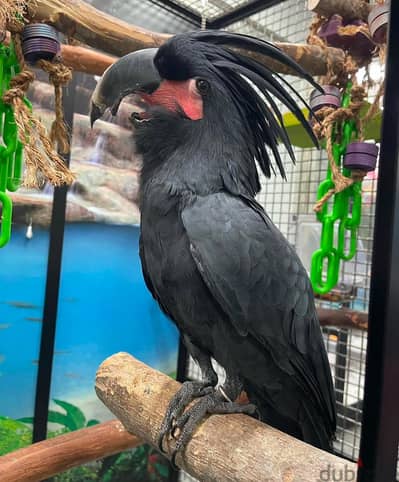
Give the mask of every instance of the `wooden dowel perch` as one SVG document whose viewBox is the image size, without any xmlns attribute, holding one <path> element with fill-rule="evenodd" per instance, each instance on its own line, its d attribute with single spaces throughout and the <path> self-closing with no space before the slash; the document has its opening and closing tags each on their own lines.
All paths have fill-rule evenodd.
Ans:
<svg viewBox="0 0 399 482">
<path fill-rule="evenodd" d="M 94 75 L 102 75 L 105 70 L 118 59 L 116 57 L 104 54 L 84 47 L 61 44 L 61 54 L 64 64 L 76 71 Z"/>
<path fill-rule="evenodd" d="M 356 472 L 355 464 L 317 449 L 278 431 L 256 420 L 244 415 L 213 415 L 205 420 L 198 428 L 183 454 L 177 456 L 177 465 L 198 479 L 205 482 L 237 481 L 242 482 L 265 481 L 313 481 L 320 480 L 320 473 L 329 469 L 343 470 Z M 110 357 L 102 363 L 97 372 L 96 389 L 98 396 L 104 403 L 122 422 L 129 432 L 134 433 L 151 445 L 156 446 L 160 426 L 170 400 L 179 388 L 180 384 L 161 373 L 145 365 L 128 354 L 120 353 Z M 169 442 L 168 453 L 173 449 L 173 442 Z"/>
<path fill-rule="evenodd" d="M 321 326 L 330 326 L 340 328 L 345 328 L 356 329 L 360 330 L 367 331 L 368 327 L 368 313 L 347 309 L 346 308 L 336 309 L 321 308 L 317 308 L 317 312 Z"/>
<path fill-rule="evenodd" d="M 114 420 L 66 434 L 34 444 L 30 446 L 10 453 L 0 458 L 0 482 L 38 482 L 74 467 L 118 453 L 127 449 L 136 447 L 142 444 L 140 439 L 126 431 L 120 421 Z"/>
<path fill-rule="evenodd" d="M 163 34 L 151 32 L 124 22 L 98 10 L 81 0 L 37 0 L 29 3 L 28 19 L 33 22 L 42 22 L 51 24 L 61 32 L 99 50 L 118 57 L 139 49 L 159 46 L 171 36 Z M 276 43 L 280 48 L 293 58 L 307 71 L 313 76 L 326 75 L 328 62 L 330 63 L 331 69 L 334 73 L 340 73 L 343 68 L 345 57 L 343 50 L 329 47 L 324 49 L 316 45 Z M 99 74 L 100 66 L 93 65 L 94 53 L 80 47 L 71 47 L 62 50 L 66 65 L 85 72 Z M 256 55 L 257 60 L 282 73 L 294 73 L 279 63 L 266 58 L 260 55 Z M 101 62 L 101 68 L 105 68 L 107 60 L 103 58 Z M 76 48 L 80 49 L 74 54 Z"/>
<path fill-rule="evenodd" d="M 367 21 L 368 15 L 371 8 L 370 4 L 363 0 L 308 0 L 308 9 L 318 14 L 327 18 L 334 14 L 339 14 L 346 20 L 363 19 L 361 20 Z"/>
</svg>

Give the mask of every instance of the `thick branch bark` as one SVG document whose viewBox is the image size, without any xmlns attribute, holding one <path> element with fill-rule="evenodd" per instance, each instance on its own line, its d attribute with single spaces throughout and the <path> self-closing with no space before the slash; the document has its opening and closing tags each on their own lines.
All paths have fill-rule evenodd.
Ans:
<svg viewBox="0 0 399 482">
<path fill-rule="evenodd" d="M 328 18 L 334 14 L 339 14 L 346 20 L 360 19 L 367 21 L 368 16 L 371 6 L 363 0 L 308 0 L 308 9 L 323 16 Z"/>
<path fill-rule="evenodd" d="M 328 60 L 331 64 L 331 72 L 338 74 L 344 70 L 345 54 L 341 49 L 330 47 L 322 48 L 316 45 L 300 44 L 280 43 L 276 42 L 275 45 L 296 61 L 304 70 L 313 76 L 322 76 L 327 74 L 328 66 Z M 259 54 L 254 53 L 250 53 L 249 56 L 270 67 L 280 73 L 297 75 L 291 69 L 281 64 L 270 59 L 266 59 Z"/>
<path fill-rule="evenodd" d="M 80 41 L 90 46 L 112 55 L 121 56 L 139 49 L 159 46 L 171 36 L 152 32 L 128 24 L 96 9 L 80 0 L 32 0 L 29 9 L 29 17 L 31 21 L 48 23 L 54 25 L 59 31 Z M 317 46 L 276 43 L 280 48 L 293 58 L 306 70 L 312 75 L 325 75 L 327 71 L 327 51 L 331 64 L 332 70 L 338 73 L 342 70 L 344 62 L 344 54 L 340 49 L 330 48 L 324 50 Z M 92 63 L 94 53 L 80 50 L 74 55 L 73 46 L 63 50 L 66 63 L 77 70 L 99 74 L 100 67 Z M 280 64 L 262 56 L 250 53 L 259 61 L 282 73 L 294 73 Z M 105 67 L 107 61 L 104 57 L 101 68 Z M 77 55 L 81 55 L 80 60 Z"/>
<path fill-rule="evenodd" d="M 120 421 L 114 420 L 40 442 L 0 457 L 0 482 L 38 482 L 82 464 L 115 454 L 130 448 L 134 448 L 142 443 L 140 439 L 126 431 Z"/>
<path fill-rule="evenodd" d="M 258 480 L 290 481 L 299 480 L 304 481 L 319 480 L 321 471 L 327 471 L 328 467 L 337 471 L 347 469 L 356 472 L 356 465 L 317 449 L 244 415 L 213 415 L 205 420 L 196 431 L 183 454 L 177 457 L 178 465 L 192 475 L 202 481 L 229 481 L 252 482 Z M 177 382 L 143 364 L 126 353 L 119 353 L 104 361 L 97 372 L 96 389 L 98 396 L 105 404 L 122 422 L 129 432 L 135 433 L 145 441 L 155 446 L 157 442 L 160 426 L 170 400 L 180 386 Z M 174 446 L 171 441 L 168 448 L 169 455 Z"/>
<path fill-rule="evenodd" d="M 139 27 L 133 27 L 127 23 L 103 12 L 80 0 L 33 0 L 29 3 L 28 16 L 32 22 L 44 22 L 52 25 L 61 32 L 99 50 L 115 55 L 120 56 L 132 51 L 144 48 L 160 46 L 170 36 L 148 31 Z"/>
<path fill-rule="evenodd" d="M 317 308 L 317 312 L 321 326 L 331 326 L 341 328 L 347 328 L 363 330 L 367 331 L 368 327 L 368 314 L 364 312 L 360 312 L 347 309 L 337 309 Z"/>
</svg>

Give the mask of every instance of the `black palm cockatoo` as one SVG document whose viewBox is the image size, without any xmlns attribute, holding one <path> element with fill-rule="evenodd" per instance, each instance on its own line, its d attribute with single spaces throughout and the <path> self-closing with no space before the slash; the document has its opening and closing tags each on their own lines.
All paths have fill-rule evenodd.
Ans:
<svg viewBox="0 0 399 482">
<path fill-rule="evenodd" d="M 336 413 L 333 387 L 329 364 L 314 304 L 312 288 L 306 272 L 294 250 L 255 199 L 260 187 L 257 164 L 267 177 L 274 171 L 271 159 L 275 160 L 281 175 L 285 175 L 277 144 L 281 141 L 293 159 L 294 154 L 277 104 L 278 100 L 295 114 L 314 139 L 311 128 L 291 94 L 288 83 L 265 65 L 243 54 L 251 52 L 282 62 L 317 87 L 313 80 L 290 58 L 272 44 L 248 36 L 218 31 L 198 31 L 174 36 L 160 47 L 135 52 L 122 57 L 105 72 L 92 96 L 91 117 L 92 123 L 109 108 L 115 115 L 123 96 L 134 93 L 141 110 L 132 115 L 136 146 L 143 159 L 140 189 L 141 228 L 140 255 L 146 285 L 164 312 L 175 322 L 190 353 L 202 370 L 203 382 L 185 382 L 170 405 L 161 428 L 160 447 L 165 434 L 178 432 L 176 450 L 182 449 L 188 441 L 195 426 L 206 413 L 256 413 L 265 422 L 322 449 L 330 450 L 336 427 Z M 218 378 L 211 364 L 212 357 L 226 370 L 226 381 L 217 389 Z M 239 405 L 235 401 L 242 390 L 246 391 L 250 404 Z M 194 404 L 184 412 L 185 407 L 195 399 Z"/>
</svg>

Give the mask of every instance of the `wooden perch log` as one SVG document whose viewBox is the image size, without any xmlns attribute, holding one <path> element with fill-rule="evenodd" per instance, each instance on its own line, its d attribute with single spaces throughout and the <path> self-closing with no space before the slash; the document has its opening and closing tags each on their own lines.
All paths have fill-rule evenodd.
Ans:
<svg viewBox="0 0 399 482">
<path fill-rule="evenodd" d="M 209 417 L 199 426 L 183 454 L 177 455 L 177 464 L 191 475 L 204 482 L 235 481 L 243 482 L 264 481 L 304 481 L 319 480 L 321 472 L 334 469 L 357 472 L 354 464 L 308 445 L 245 415 L 214 415 Z M 136 434 L 146 442 L 156 446 L 161 423 L 169 402 L 178 389 L 180 384 L 161 373 L 145 365 L 126 353 L 120 353 L 110 357 L 102 363 L 97 372 L 96 389 L 98 396 L 123 424 L 129 432 Z M 173 440 L 167 448 L 169 456 L 173 448 Z"/>
<path fill-rule="evenodd" d="M 140 439 L 126 431 L 120 421 L 114 420 L 49 439 L 10 453 L 0 458 L 0 482 L 38 482 L 74 467 L 118 453 L 127 449 L 136 447 L 142 443 Z"/>
<path fill-rule="evenodd" d="M 368 3 L 363 0 L 308 0 L 308 9 L 324 17 L 328 18 L 334 14 L 339 14 L 346 20 L 363 19 L 361 20 L 367 21 L 369 12 L 371 7 Z"/>
<path fill-rule="evenodd" d="M 49 23 L 61 32 L 103 52 L 119 57 L 135 50 L 159 46 L 171 36 L 152 32 L 128 24 L 100 11 L 80 0 L 37 0 L 29 3 L 28 17 L 30 21 Z M 323 49 L 317 46 L 276 43 L 280 48 L 293 58 L 306 70 L 312 75 L 317 76 L 327 74 L 327 55 L 332 69 L 336 73 L 340 73 L 343 68 L 345 58 L 343 50 L 332 48 Z M 66 64 L 74 68 L 89 73 L 99 74 L 100 67 L 92 64 L 93 52 L 77 47 L 69 47 L 63 50 Z M 294 73 L 279 63 L 258 54 L 249 54 L 262 63 L 282 73 Z M 107 60 L 103 58 L 101 68 L 105 67 Z M 74 56 L 74 49 L 79 49 Z"/>
<path fill-rule="evenodd" d="M 317 307 L 317 312 L 321 326 L 331 326 L 340 328 L 344 328 L 357 329 L 367 331 L 368 327 L 368 314 L 364 312 L 361 312 L 343 308 L 344 309 L 331 309 Z"/>
</svg>

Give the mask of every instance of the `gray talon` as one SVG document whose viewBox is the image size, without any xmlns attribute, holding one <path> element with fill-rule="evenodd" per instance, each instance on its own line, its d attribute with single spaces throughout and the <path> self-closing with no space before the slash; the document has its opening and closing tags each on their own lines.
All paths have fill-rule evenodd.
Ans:
<svg viewBox="0 0 399 482">
<path fill-rule="evenodd" d="M 158 441 L 158 447 L 161 452 L 166 453 L 163 449 L 163 442 L 165 437 L 169 432 L 173 438 L 176 427 L 174 423 L 180 416 L 189 403 L 196 399 L 196 398 L 205 396 L 214 391 L 214 388 L 206 382 L 184 382 L 179 390 L 172 399 L 169 405 L 166 413 L 161 425 Z"/>
</svg>

